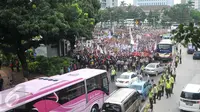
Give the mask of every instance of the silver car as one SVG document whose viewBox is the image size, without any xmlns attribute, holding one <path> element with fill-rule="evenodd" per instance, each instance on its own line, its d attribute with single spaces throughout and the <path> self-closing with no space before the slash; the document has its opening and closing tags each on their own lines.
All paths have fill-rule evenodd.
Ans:
<svg viewBox="0 0 200 112">
<path fill-rule="evenodd" d="M 147 65 L 144 70 L 144 73 L 150 75 L 156 75 L 157 77 L 158 74 L 163 72 L 164 70 L 164 66 L 163 66 L 159 63 L 151 63 Z"/>
</svg>

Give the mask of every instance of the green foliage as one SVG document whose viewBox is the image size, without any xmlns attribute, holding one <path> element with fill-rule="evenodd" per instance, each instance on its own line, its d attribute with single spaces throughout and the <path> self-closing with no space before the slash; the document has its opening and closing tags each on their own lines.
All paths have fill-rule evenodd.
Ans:
<svg viewBox="0 0 200 112">
<path fill-rule="evenodd" d="M 172 22 L 182 23 L 186 23 L 190 22 L 192 18 L 190 17 L 190 13 L 191 7 L 188 6 L 188 4 L 179 4 L 175 5 L 168 10 L 166 8 L 164 11 L 164 15 L 168 17 L 169 17 Z"/>
<path fill-rule="evenodd" d="M 92 38 L 92 32 L 95 25 L 98 21 L 97 16 L 100 6 L 99 0 L 42 0 L 1 0 L 0 3 L 0 49 L 5 52 L 17 54 L 18 57 L 22 65 L 23 70 L 28 70 L 28 66 L 26 60 L 26 56 L 24 52 L 28 49 L 32 47 L 37 47 L 41 44 L 57 44 L 60 39 L 66 39 L 70 41 L 73 49 L 75 41 L 75 37 L 81 37 Z M 35 38 L 42 36 L 39 40 Z"/>
<path fill-rule="evenodd" d="M 111 18 L 111 21 L 115 21 L 120 22 L 122 19 L 122 21 L 126 19 L 139 19 L 143 21 L 146 17 L 145 12 L 140 8 L 139 7 L 135 8 L 134 7 L 130 5 L 126 7 L 122 6 L 124 5 L 122 1 L 122 5 L 119 7 L 108 8 L 104 10 L 100 10 L 99 13 L 98 17 L 99 17 L 101 22 L 108 22 Z"/>
<path fill-rule="evenodd" d="M 38 71 L 39 66 L 39 62 L 37 61 L 33 62 L 28 62 L 28 67 L 30 72 L 34 72 Z"/>
<path fill-rule="evenodd" d="M 196 48 L 200 48 L 200 29 L 196 27 L 194 27 L 194 23 L 190 23 L 189 26 L 184 26 L 183 24 L 179 25 L 178 30 L 174 32 L 173 33 L 175 34 L 174 39 L 176 42 L 180 43 L 185 46 L 189 44 L 187 43 L 192 43 Z"/>
<path fill-rule="evenodd" d="M 36 57 L 35 61 L 28 61 L 28 63 L 29 71 L 33 73 L 38 73 L 46 75 L 52 75 L 59 74 L 61 69 L 61 68 L 66 67 L 67 67 L 71 64 L 69 63 L 72 62 L 72 59 L 64 57 L 53 57 L 49 58 L 41 56 L 37 56 L 39 57 Z"/>
<path fill-rule="evenodd" d="M 199 24 L 200 18 L 200 12 L 197 10 L 193 10 L 195 9 L 191 10 L 191 16 L 194 20 L 194 23 Z"/>
</svg>

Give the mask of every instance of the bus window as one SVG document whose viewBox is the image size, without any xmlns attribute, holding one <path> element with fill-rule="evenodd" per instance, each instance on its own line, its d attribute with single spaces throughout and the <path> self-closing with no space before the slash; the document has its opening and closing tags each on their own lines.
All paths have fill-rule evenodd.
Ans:
<svg viewBox="0 0 200 112">
<path fill-rule="evenodd" d="M 84 82 L 79 82 L 81 83 L 78 83 L 67 88 L 61 90 L 57 92 L 57 93 L 59 97 L 59 101 L 57 101 L 61 104 L 67 103 L 67 102 L 76 98 L 80 96 L 85 94 L 85 89 Z"/>
</svg>

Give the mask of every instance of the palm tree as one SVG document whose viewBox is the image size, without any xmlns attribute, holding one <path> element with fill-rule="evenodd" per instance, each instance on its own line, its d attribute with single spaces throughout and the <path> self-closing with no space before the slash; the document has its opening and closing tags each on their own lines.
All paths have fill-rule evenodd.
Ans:
<svg viewBox="0 0 200 112">
<path fill-rule="evenodd" d="M 121 1 L 120 7 L 121 5 L 123 7 L 127 5 L 128 4 L 124 2 L 126 1 Z"/>
</svg>

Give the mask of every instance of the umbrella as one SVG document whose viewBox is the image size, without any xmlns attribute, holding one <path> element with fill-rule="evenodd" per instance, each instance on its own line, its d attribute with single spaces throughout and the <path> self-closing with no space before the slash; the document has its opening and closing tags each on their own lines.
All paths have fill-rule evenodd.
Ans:
<svg viewBox="0 0 200 112">
<path fill-rule="evenodd" d="M 141 56 L 141 53 L 139 52 L 133 52 L 133 56 Z"/>
</svg>

